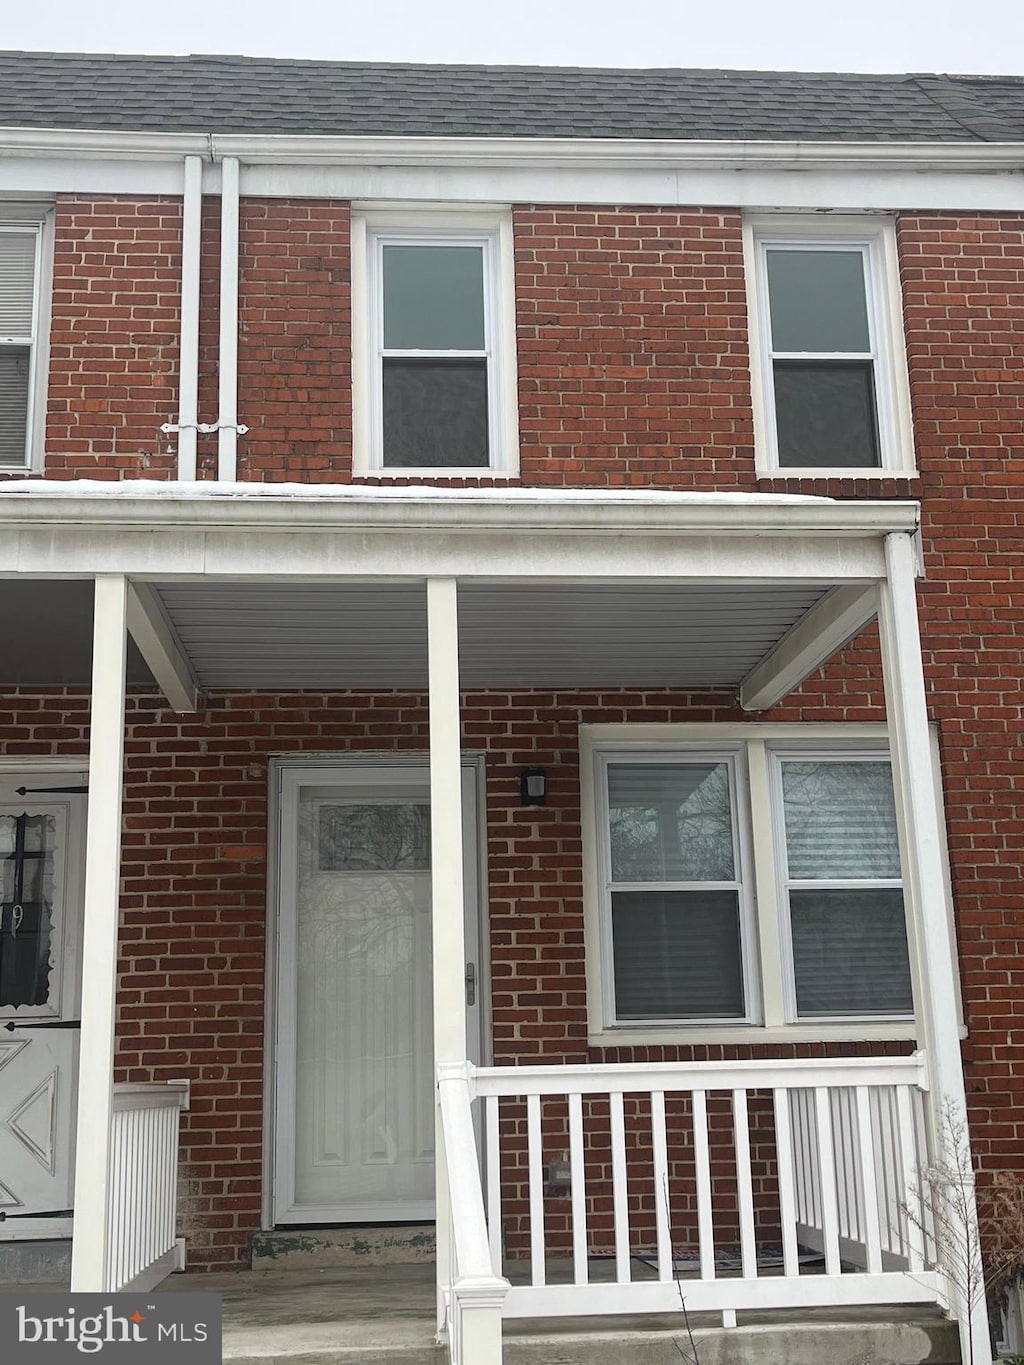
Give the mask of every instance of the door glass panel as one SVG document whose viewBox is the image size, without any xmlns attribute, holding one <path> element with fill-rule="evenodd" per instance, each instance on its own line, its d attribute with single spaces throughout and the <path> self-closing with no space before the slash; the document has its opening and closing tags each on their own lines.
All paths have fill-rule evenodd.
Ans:
<svg viewBox="0 0 1024 1365">
<path fill-rule="evenodd" d="M 357 1204 L 430 1202 L 433 1198 L 434 1160 L 431 1011 L 430 829 L 428 804 L 406 794 L 389 799 L 366 799 L 338 788 L 306 786 L 299 790 L 296 886 L 297 945 L 295 1199 L 298 1204 L 342 1208 Z"/>
<path fill-rule="evenodd" d="M 48 1003 L 51 971 L 51 935 L 53 924 L 54 862 L 56 822 L 49 814 L 0 814 L 0 985 L 0 1007 L 39 1006 Z"/>
</svg>

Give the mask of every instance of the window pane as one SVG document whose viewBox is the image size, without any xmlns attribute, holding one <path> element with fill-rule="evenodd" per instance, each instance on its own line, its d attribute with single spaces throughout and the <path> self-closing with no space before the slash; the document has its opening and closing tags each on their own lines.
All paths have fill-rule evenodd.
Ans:
<svg viewBox="0 0 1024 1365">
<path fill-rule="evenodd" d="M 774 380 L 777 436 L 780 465 L 784 467 L 877 468 L 880 463 L 875 406 L 873 365 L 872 361 L 774 361 Z"/>
<path fill-rule="evenodd" d="M 383 463 L 385 467 L 488 467 L 489 461 L 486 360 L 412 359 L 402 358 L 383 361 Z"/>
<path fill-rule="evenodd" d="M 612 878 L 618 882 L 663 881 L 734 881 L 733 833 L 728 768 L 725 763 L 613 764 L 608 769 L 610 834 Z"/>
<path fill-rule="evenodd" d="M 483 249 L 479 246 L 423 246 L 387 246 L 383 247 L 384 301 L 384 349 L 484 350 Z"/>
<path fill-rule="evenodd" d="M 56 825 L 52 816 L 23 816 L 0 816 L 0 1006 L 34 1006 L 46 1004 L 49 996 L 50 961 L 53 897 L 53 856 Z"/>
<path fill-rule="evenodd" d="M 0 337 L 32 338 L 33 332 L 34 273 L 35 267 L 36 233 L 0 232 Z"/>
<path fill-rule="evenodd" d="M 877 761 L 784 761 L 781 767 L 789 876 L 794 880 L 845 879 L 855 878 L 900 879 L 901 871 L 890 763 Z"/>
<path fill-rule="evenodd" d="M 741 961 L 738 892 L 736 891 L 615 892 L 612 896 L 612 923 L 616 1013 L 618 1020 L 709 1018 L 742 1018 L 745 1012 Z"/>
<path fill-rule="evenodd" d="M 0 346 L 0 464 L 23 464 L 26 452 L 26 432 L 29 398 L 30 352 L 27 347 Z"/>
<path fill-rule="evenodd" d="M 318 814 L 318 868 L 322 871 L 351 871 L 430 870 L 430 806 L 417 804 L 339 805 L 321 805 Z"/>
<path fill-rule="evenodd" d="M 770 250 L 766 251 L 773 351 L 788 352 L 866 352 L 871 351 L 864 276 L 864 258 L 860 250 Z"/>
<path fill-rule="evenodd" d="M 831 890 L 794 890 L 789 894 L 798 1016 L 912 1014 L 913 1007 L 902 892 L 895 889 Z"/>
</svg>

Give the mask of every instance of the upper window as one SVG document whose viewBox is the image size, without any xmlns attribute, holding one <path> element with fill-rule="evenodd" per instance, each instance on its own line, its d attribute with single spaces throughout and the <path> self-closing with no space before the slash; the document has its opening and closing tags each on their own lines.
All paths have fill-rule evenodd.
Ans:
<svg viewBox="0 0 1024 1365">
<path fill-rule="evenodd" d="M 595 799 L 592 901 L 588 923 L 588 973 L 594 1031 L 750 1024 L 813 1027 L 818 1020 L 842 1027 L 913 1018 L 913 1001 L 891 768 L 885 750 L 770 742 L 752 734 L 712 750 L 685 742 L 648 747 L 607 741 L 593 752 Z"/>
<path fill-rule="evenodd" d="M 0 216 L 0 468 L 26 467 L 30 462 L 39 399 L 37 388 L 41 329 L 42 225 L 38 222 L 6 221 Z"/>
<path fill-rule="evenodd" d="M 356 219 L 353 241 L 355 426 L 355 469 L 357 473 L 446 475 L 515 472 L 517 461 L 514 396 L 513 320 L 508 275 L 510 268 L 510 227 L 490 216 L 432 214 L 414 222 L 396 220 L 393 215 Z"/>
<path fill-rule="evenodd" d="M 827 219 L 819 220 L 763 220 L 748 226 L 748 269 L 750 274 L 758 460 L 762 472 L 823 473 L 911 472 L 913 459 L 895 248 L 890 223 Z"/>
</svg>

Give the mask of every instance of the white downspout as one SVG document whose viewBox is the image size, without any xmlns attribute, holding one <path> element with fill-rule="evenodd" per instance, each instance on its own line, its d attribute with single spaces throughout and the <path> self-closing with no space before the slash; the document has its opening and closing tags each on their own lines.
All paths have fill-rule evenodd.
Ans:
<svg viewBox="0 0 1024 1365">
<path fill-rule="evenodd" d="M 183 210 L 181 295 L 181 326 L 179 372 L 178 455 L 178 480 L 195 481 L 197 473 L 199 332 L 202 187 L 202 159 L 198 156 L 187 156 L 185 160 Z"/>
<path fill-rule="evenodd" d="M 239 221 L 239 162 L 237 157 L 226 157 L 222 160 L 219 366 L 218 464 L 217 475 L 219 481 L 234 481 L 236 477 L 236 463 L 238 427 L 237 399 Z"/>
</svg>

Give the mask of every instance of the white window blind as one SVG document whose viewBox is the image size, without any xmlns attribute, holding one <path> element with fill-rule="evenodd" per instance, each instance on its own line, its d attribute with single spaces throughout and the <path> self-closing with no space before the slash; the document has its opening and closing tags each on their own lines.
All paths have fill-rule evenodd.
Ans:
<svg viewBox="0 0 1024 1365">
<path fill-rule="evenodd" d="M 782 759 L 780 764 L 786 874 L 797 1017 L 910 1015 L 913 1007 L 891 769 L 887 759 Z"/>
<path fill-rule="evenodd" d="M 0 226 L 0 466 L 19 466 L 25 462 L 31 413 L 33 354 L 36 338 L 37 263 L 39 230 L 34 228 Z"/>
<path fill-rule="evenodd" d="M 700 762 L 610 762 L 607 780 L 610 924 L 615 1017 L 620 1021 L 742 1019 L 746 1013 L 741 924 L 741 887 L 738 877 L 730 763 L 713 760 Z"/>
</svg>

